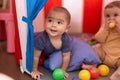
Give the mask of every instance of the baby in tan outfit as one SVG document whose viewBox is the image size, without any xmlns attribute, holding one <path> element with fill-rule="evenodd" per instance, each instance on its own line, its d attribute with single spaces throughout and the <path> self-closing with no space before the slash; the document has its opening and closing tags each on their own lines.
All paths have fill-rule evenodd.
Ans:
<svg viewBox="0 0 120 80">
<path fill-rule="evenodd" d="M 96 44 L 95 46 L 93 46 L 96 52 L 99 57 L 103 62 L 105 64 L 109 66 L 117 68 L 117 70 L 111 75 L 110 80 L 120 80 L 120 1 L 115 1 L 110 3 L 105 7 L 104 12 L 105 24 L 102 25 L 97 33 L 96 33 L 95 38 L 99 43 L 100 44 Z M 111 28 L 110 22 L 111 23 L 114 23 Z"/>
</svg>

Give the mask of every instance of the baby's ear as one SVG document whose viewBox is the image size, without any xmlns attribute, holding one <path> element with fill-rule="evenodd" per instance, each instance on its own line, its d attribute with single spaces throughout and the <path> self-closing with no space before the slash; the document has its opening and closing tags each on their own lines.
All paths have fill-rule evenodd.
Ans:
<svg viewBox="0 0 120 80">
<path fill-rule="evenodd" d="M 68 32 L 71 26 L 69 25 L 68 25 L 65 32 Z"/>
</svg>

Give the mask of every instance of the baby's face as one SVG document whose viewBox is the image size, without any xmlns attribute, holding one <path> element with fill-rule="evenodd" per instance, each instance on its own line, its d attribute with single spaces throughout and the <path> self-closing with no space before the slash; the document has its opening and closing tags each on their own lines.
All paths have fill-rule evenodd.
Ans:
<svg viewBox="0 0 120 80">
<path fill-rule="evenodd" d="M 59 12 L 55 11 L 50 11 L 46 19 L 45 24 L 45 28 L 49 36 L 55 37 L 62 36 L 63 33 L 67 31 L 68 27 L 68 23 L 67 16 L 64 12 L 57 11 Z"/>
<path fill-rule="evenodd" d="M 106 23 L 111 22 L 115 22 L 116 24 L 120 24 L 120 8 L 116 7 L 111 7 L 113 8 L 109 8 L 105 9 L 104 13 L 105 19 L 105 21 Z"/>
</svg>

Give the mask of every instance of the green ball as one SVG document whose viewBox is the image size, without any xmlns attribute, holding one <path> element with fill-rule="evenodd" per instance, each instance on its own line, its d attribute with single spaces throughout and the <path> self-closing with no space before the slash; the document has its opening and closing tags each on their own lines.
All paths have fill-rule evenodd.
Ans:
<svg viewBox="0 0 120 80">
<path fill-rule="evenodd" d="M 54 80 L 63 80 L 64 76 L 64 71 L 62 69 L 58 68 L 54 70 L 52 75 Z"/>
<path fill-rule="evenodd" d="M 88 41 L 88 44 L 92 46 L 95 44 L 91 41 Z"/>
</svg>

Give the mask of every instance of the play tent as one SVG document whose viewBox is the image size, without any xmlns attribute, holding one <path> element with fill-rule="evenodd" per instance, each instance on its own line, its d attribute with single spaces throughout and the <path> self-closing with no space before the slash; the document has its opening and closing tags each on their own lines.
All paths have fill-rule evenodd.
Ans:
<svg viewBox="0 0 120 80">
<path fill-rule="evenodd" d="M 103 7 L 108 3 L 115 0 L 13 0 L 14 6 L 14 13 L 17 13 L 14 15 L 15 19 L 15 26 L 16 24 L 15 31 L 15 53 L 17 62 L 20 66 L 22 72 L 25 72 L 30 73 L 32 68 L 33 55 L 34 35 L 33 33 L 35 32 L 39 32 L 43 30 L 44 30 L 44 18 L 48 10 L 53 6 L 62 6 L 68 9 L 71 14 L 72 18 L 71 19 L 71 26 L 70 33 L 93 33 L 93 34 L 97 32 L 100 26 L 103 21 Z"/>
</svg>

